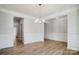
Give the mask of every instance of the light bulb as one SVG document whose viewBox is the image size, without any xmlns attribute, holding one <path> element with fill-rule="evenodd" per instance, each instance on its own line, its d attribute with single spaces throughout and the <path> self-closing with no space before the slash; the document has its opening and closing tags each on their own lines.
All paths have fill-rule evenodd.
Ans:
<svg viewBox="0 0 79 59">
<path fill-rule="evenodd" d="M 38 17 L 35 21 L 36 24 L 39 20 Z"/>
</svg>

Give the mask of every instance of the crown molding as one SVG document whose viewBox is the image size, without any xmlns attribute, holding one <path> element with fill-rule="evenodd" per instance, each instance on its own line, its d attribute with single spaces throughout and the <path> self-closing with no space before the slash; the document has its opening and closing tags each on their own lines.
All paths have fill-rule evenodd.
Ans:
<svg viewBox="0 0 79 59">
<path fill-rule="evenodd" d="M 58 17 L 59 16 L 67 15 L 71 12 L 73 11 L 77 11 L 78 9 L 79 8 L 75 7 L 67 10 L 61 11 L 63 12 L 58 12 L 54 14 L 52 14 L 48 16 L 43 18 L 43 19 L 47 20 Z"/>
<path fill-rule="evenodd" d="M 0 11 L 3 12 L 13 15 L 19 17 L 30 17 L 35 19 L 36 18 L 30 15 L 25 14 L 18 12 L 5 9 L 1 8 L 0 7 Z"/>
</svg>

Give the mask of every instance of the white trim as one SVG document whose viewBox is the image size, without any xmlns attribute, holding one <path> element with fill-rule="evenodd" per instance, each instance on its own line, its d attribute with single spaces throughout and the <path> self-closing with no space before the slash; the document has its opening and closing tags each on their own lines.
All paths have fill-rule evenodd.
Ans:
<svg viewBox="0 0 79 59">
<path fill-rule="evenodd" d="M 48 16 L 43 19 L 46 19 L 47 20 L 58 17 L 59 16 L 68 15 L 68 13 L 73 11 L 78 9 L 76 8 L 78 7 L 75 7 L 67 10 L 61 11 L 63 12 L 58 12 L 54 14 Z"/>
<path fill-rule="evenodd" d="M 36 18 L 30 15 L 25 14 L 14 11 L 9 10 L 1 8 L 0 7 L 0 11 L 3 12 L 14 15 L 14 16 L 21 17 L 31 17 L 35 19 L 36 19 Z"/>
<path fill-rule="evenodd" d="M 67 10 L 61 11 L 63 12 L 58 12 L 54 14 L 52 14 L 43 18 L 44 19 L 48 20 L 46 19 L 56 18 L 58 16 L 67 15 L 68 13 L 78 9 L 77 7 L 73 7 L 73 8 Z M 22 17 L 27 17 L 25 16 L 30 17 L 31 17 L 35 19 L 37 18 L 30 15 L 25 14 L 14 11 L 9 10 L 1 8 L 0 7 L 0 11 L 4 12 L 15 15 L 19 17 L 19 16 Z"/>
<path fill-rule="evenodd" d="M 58 41 L 67 42 L 67 33 L 47 33 L 45 36 L 46 39 L 54 40 Z"/>
<path fill-rule="evenodd" d="M 79 51 L 79 49 L 78 48 L 68 47 L 67 48 L 67 49 L 76 50 L 74 51 Z"/>
<path fill-rule="evenodd" d="M 14 45 L 14 38 L 15 40 L 14 34 L 0 34 L 0 39 L 1 37 L 0 42 L 0 49 L 11 47 L 15 46 Z"/>
<path fill-rule="evenodd" d="M 32 43 L 33 42 L 37 42 L 41 41 L 44 42 L 44 33 L 28 33 L 24 35 L 24 44 Z"/>
</svg>

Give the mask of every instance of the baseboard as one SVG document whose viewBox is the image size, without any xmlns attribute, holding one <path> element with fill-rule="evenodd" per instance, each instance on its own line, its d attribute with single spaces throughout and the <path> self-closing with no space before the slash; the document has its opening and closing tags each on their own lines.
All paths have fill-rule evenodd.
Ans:
<svg viewBox="0 0 79 59">
<path fill-rule="evenodd" d="M 33 42 L 44 41 L 44 33 L 27 33 L 29 34 L 25 34 L 24 37 L 24 44 L 32 43 Z"/>
<path fill-rule="evenodd" d="M 76 50 L 74 51 L 79 51 L 79 49 L 78 49 L 71 47 L 67 47 L 67 49 Z"/>
<path fill-rule="evenodd" d="M 0 34 L 0 39 L 1 37 L 0 42 L 0 49 L 9 48 L 7 47 L 12 47 L 14 43 L 14 35 L 10 34 Z"/>
<path fill-rule="evenodd" d="M 67 41 L 62 41 L 54 39 L 51 39 L 45 38 L 44 41 L 47 40 L 51 40 L 56 41 L 63 42 L 67 43 Z"/>
<path fill-rule="evenodd" d="M 67 42 L 67 33 L 49 33 L 46 35 L 45 36 L 46 39 L 54 40 L 58 41 Z"/>
</svg>

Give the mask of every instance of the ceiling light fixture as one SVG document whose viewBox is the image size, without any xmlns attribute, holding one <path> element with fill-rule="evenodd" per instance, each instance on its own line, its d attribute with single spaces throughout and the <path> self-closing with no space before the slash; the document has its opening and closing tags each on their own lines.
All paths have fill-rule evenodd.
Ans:
<svg viewBox="0 0 79 59">
<path fill-rule="evenodd" d="M 43 12 L 42 8 L 42 4 L 38 4 L 39 8 L 39 12 L 40 16 L 36 19 L 35 18 L 35 23 L 50 23 L 48 21 L 42 18 L 42 10 Z"/>
</svg>

